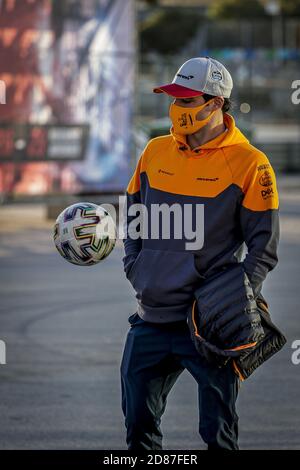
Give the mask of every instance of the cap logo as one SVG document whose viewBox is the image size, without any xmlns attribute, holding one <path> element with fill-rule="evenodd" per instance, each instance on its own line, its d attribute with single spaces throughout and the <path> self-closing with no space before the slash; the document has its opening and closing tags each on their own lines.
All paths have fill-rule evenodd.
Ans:
<svg viewBox="0 0 300 470">
<path fill-rule="evenodd" d="M 211 77 L 213 80 L 217 81 L 221 81 L 223 78 L 222 73 L 220 71 L 216 70 L 212 72 Z"/>
<path fill-rule="evenodd" d="M 180 74 L 177 74 L 178 77 L 189 80 L 194 78 L 194 76 L 190 75 L 188 76 Z"/>
</svg>

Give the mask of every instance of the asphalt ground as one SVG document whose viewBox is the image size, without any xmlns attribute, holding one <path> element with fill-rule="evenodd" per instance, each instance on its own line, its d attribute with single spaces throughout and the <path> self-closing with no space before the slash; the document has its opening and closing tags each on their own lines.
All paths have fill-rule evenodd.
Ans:
<svg viewBox="0 0 300 470">
<path fill-rule="evenodd" d="M 0 449 L 126 449 L 124 421 L 121 410 L 120 375 L 119 370 L 126 334 L 129 326 L 127 319 L 135 310 L 134 293 L 123 272 L 122 262 L 123 250 L 119 242 L 108 259 L 93 267 L 77 267 L 64 261 L 55 250 L 52 239 L 52 222 L 44 219 L 45 210 L 44 206 L 8 205 L 0 208 L 0 338 L 6 342 L 7 364 L 0 366 Z M 300 190 L 295 188 L 291 191 L 282 190 L 280 198 L 281 236 L 278 267 L 267 277 L 263 292 L 268 301 L 273 320 L 286 334 L 288 341 L 284 349 L 257 370 L 254 375 L 242 384 L 238 401 L 240 433 L 240 448 L 245 449 L 300 449 L 300 365 L 294 365 L 291 360 L 293 340 L 300 339 L 300 262 Z M 198 434 L 197 388 L 193 378 L 185 371 L 172 389 L 162 423 L 165 449 L 201 449 L 205 448 Z"/>
</svg>

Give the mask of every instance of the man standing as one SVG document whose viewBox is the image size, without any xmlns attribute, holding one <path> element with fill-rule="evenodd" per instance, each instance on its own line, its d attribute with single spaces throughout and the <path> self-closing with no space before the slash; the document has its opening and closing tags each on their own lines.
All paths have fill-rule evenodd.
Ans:
<svg viewBox="0 0 300 470">
<path fill-rule="evenodd" d="M 199 432 L 209 449 L 238 449 L 238 418 L 235 407 L 240 382 L 230 361 L 221 368 L 208 363 L 195 349 L 186 320 L 195 288 L 212 275 L 237 263 L 241 263 L 250 280 L 255 298 L 267 303 L 260 292 L 267 273 L 277 265 L 277 249 L 279 234 L 278 212 L 279 206 L 275 174 L 267 157 L 252 145 L 238 129 L 232 116 L 228 114 L 233 83 L 230 73 L 220 62 L 208 57 L 192 58 L 184 63 L 177 72 L 172 83 L 153 89 L 157 93 L 165 93 L 174 98 L 169 113 L 172 123 L 170 134 L 150 140 L 142 154 L 127 189 L 127 224 L 124 241 L 125 255 L 123 259 L 125 273 L 136 292 L 137 311 L 128 318 L 131 326 L 127 336 L 121 367 L 122 407 L 125 417 L 128 450 L 162 449 L 161 418 L 166 406 L 167 396 L 182 370 L 187 369 L 198 383 L 199 399 Z M 166 222 L 166 208 L 170 209 L 167 235 L 158 222 Z M 244 241 L 249 250 L 242 262 Z M 158 206 L 161 210 L 160 217 L 154 219 L 155 210 Z M 191 231 L 197 243 L 191 243 Z M 193 227 L 186 230 L 186 221 Z"/>
</svg>

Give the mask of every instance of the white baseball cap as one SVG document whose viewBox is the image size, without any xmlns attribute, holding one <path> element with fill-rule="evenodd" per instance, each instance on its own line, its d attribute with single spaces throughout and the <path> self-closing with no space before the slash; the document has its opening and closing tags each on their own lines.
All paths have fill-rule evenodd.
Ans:
<svg viewBox="0 0 300 470">
<path fill-rule="evenodd" d="M 216 60 L 209 57 L 191 58 L 183 64 L 176 73 L 172 83 L 160 86 L 153 89 L 153 92 L 158 93 L 166 93 L 176 98 L 185 98 L 199 96 L 204 94 L 208 94 L 214 96 L 222 96 L 225 98 L 229 98 L 233 87 L 233 83 L 231 75 L 224 65 Z"/>
</svg>

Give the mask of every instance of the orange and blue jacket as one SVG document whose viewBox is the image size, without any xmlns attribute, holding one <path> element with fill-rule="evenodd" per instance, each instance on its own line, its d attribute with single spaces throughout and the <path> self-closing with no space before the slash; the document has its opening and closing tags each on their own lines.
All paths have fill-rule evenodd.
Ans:
<svg viewBox="0 0 300 470">
<path fill-rule="evenodd" d="M 123 259 L 125 273 L 136 292 L 138 315 L 146 321 L 164 323 L 186 319 L 188 309 L 193 299 L 193 292 L 202 281 L 211 275 L 235 263 L 241 263 L 250 280 L 255 296 L 265 301 L 261 292 L 262 284 L 268 273 L 278 262 L 277 251 L 279 236 L 279 204 L 275 173 L 266 155 L 251 144 L 236 126 L 232 116 L 224 113 L 226 131 L 205 144 L 193 149 L 188 144 L 184 135 L 176 134 L 171 127 L 170 134 L 150 140 L 141 155 L 126 191 L 126 206 L 124 240 L 125 255 Z M 151 235 L 151 206 L 180 204 L 184 212 L 184 205 L 191 207 L 194 226 L 197 222 L 196 205 L 201 204 L 204 209 L 204 223 L 202 227 L 196 226 L 194 230 L 202 230 L 204 238 L 200 248 L 186 250 L 186 243 L 191 241 L 183 232 L 182 237 L 175 236 L 171 226 L 170 237 L 165 237 L 160 231 L 156 237 L 131 236 L 130 224 L 137 216 L 130 214 L 130 208 L 135 204 L 142 204 L 147 208 L 139 225 L 147 226 Z"/>
</svg>

